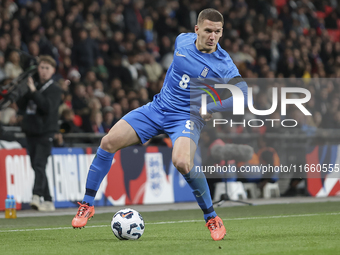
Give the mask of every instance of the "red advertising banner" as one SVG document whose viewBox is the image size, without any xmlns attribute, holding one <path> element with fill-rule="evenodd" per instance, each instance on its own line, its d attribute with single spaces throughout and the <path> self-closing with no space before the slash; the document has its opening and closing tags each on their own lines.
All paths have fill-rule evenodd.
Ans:
<svg viewBox="0 0 340 255">
<path fill-rule="evenodd" d="M 30 165 L 27 154 L 26 149 L 13 149 L 11 150 L 0 150 L 0 210 L 5 210 L 5 201 L 7 194 L 11 195 L 15 194 L 13 189 L 10 188 L 14 186 L 19 188 L 25 186 L 18 184 L 26 181 L 25 174 L 24 172 L 29 172 Z M 17 209 L 21 209 L 21 202 L 16 196 L 17 205 Z"/>
</svg>

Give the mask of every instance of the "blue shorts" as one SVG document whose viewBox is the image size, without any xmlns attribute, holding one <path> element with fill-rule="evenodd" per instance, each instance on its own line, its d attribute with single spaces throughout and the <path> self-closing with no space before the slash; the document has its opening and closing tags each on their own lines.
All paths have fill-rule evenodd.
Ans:
<svg viewBox="0 0 340 255">
<path fill-rule="evenodd" d="M 143 144 L 156 135 L 164 133 L 168 134 L 171 140 L 173 145 L 178 137 L 190 137 L 198 146 L 198 141 L 200 137 L 200 132 L 204 125 L 204 122 L 198 118 L 198 117 L 185 112 L 177 112 L 163 111 L 152 102 L 147 104 L 132 111 L 127 114 L 122 118 L 130 124 L 137 134 Z"/>
</svg>

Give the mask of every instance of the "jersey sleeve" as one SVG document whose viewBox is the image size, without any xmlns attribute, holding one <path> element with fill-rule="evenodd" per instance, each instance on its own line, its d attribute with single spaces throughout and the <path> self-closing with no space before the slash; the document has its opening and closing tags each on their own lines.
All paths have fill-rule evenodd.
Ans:
<svg viewBox="0 0 340 255">
<path fill-rule="evenodd" d="M 175 41 L 174 48 L 176 50 L 178 46 L 179 43 L 182 39 L 185 34 L 186 33 L 182 33 L 178 35 Z"/>
</svg>

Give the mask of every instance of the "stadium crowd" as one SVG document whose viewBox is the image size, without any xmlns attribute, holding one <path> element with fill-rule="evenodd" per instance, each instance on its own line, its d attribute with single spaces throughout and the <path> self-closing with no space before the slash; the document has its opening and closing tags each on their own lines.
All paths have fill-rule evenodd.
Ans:
<svg viewBox="0 0 340 255">
<path fill-rule="evenodd" d="M 59 110 L 62 132 L 84 132 L 105 133 L 126 113 L 150 101 L 162 87 L 166 72 L 173 58 L 173 48 L 176 35 L 185 32 L 192 32 L 199 12 L 204 8 L 211 7 L 220 11 L 225 17 L 223 36 L 219 43 L 230 55 L 239 69 L 242 76 L 254 90 L 254 108 L 259 109 L 270 109 L 272 101 L 271 88 L 274 84 L 258 85 L 246 79 L 259 78 L 288 78 L 311 92 L 312 97 L 305 107 L 314 115 L 306 117 L 295 109 L 291 109 L 287 114 L 299 120 L 299 127 L 340 128 L 340 87 L 333 78 L 340 78 L 340 7 L 337 0 L 303 0 L 299 1 L 277 0 L 163 0 L 159 1 L 145 0 L 38 0 L 2 0 L 0 7 L 0 79 L 4 85 L 24 71 L 20 63 L 20 55 L 27 53 L 35 57 L 41 55 L 50 55 L 57 61 L 57 71 L 53 78 L 60 84 L 63 91 L 62 103 Z M 15 103 L 0 113 L 0 120 L 3 125 L 20 125 L 21 118 Z M 229 132 L 266 132 L 266 128 L 262 129 L 246 129 L 234 128 Z M 286 82 L 277 82 L 278 86 L 292 86 Z M 272 117 L 281 118 L 279 108 Z M 249 113 L 245 114 L 250 118 L 260 118 Z M 65 85 L 64 79 L 70 79 L 70 85 Z M 317 78 L 329 78 L 316 82 Z"/>
</svg>

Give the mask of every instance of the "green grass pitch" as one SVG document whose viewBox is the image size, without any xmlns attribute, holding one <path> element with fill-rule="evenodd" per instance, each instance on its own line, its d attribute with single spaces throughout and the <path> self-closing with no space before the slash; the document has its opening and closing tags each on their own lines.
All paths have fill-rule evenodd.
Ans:
<svg viewBox="0 0 340 255">
<path fill-rule="evenodd" d="M 136 241 L 120 241 L 113 234 L 110 227 L 110 221 L 116 209 L 112 206 L 112 213 L 96 214 L 84 229 L 73 229 L 70 225 L 73 216 L 31 217 L 14 219 L 0 219 L 0 254 L 122 254 L 213 254 L 309 254 L 340 254 L 340 206 L 339 202 L 247 206 L 216 208 L 217 213 L 224 221 L 227 231 L 225 239 L 217 242 L 212 240 L 203 220 L 201 210 L 182 210 L 159 212 L 145 212 L 141 213 L 145 221 L 145 231 L 142 237 Z"/>
</svg>

